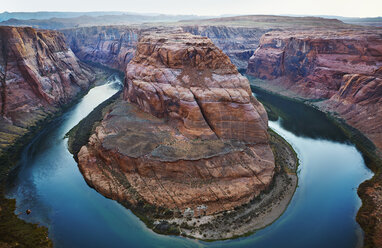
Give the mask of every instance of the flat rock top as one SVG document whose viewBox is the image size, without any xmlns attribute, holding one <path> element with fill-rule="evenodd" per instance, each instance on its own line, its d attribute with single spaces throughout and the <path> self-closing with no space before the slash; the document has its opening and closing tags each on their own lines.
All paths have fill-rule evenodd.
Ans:
<svg viewBox="0 0 382 248">
<path fill-rule="evenodd" d="M 210 69 L 215 71 L 215 73 L 226 74 L 238 73 L 236 68 L 225 54 L 213 44 L 209 38 L 186 33 L 157 31 L 157 32 L 144 33 L 139 41 L 136 54 L 131 63 L 135 63 L 145 65 L 154 65 L 157 67 L 164 67 L 174 69 L 178 69 L 187 67 L 191 67 L 195 69 L 202 70 Z"/>
<path fill-rule="evenodd" d="M 223 140 L 216 140 L 186 139 L 177 129 L 167 125 L 165 121 L 143 112 L 136 106 L 120 99 L 113 107 L 112 110 L 104 119 L 103 124 L 107 133 L 102 143 L 103 147 L 109 150 L 118 150 L 118 152 L 126 156 L 137 158 L 145 156 L 153 160 L 167 161 L 188 160 L 195 160 L 212 157 L 225 154 L 236 151 L 241 151 L 246 148 L 245 144 L 237 141 Z"/>
<path fill-rule="evenodd" d="M 329 29 L 325 30 L 321 29 L 313 30 L 286 31 L 272 31 L 264 35 L 262 39 L 288 39 L 292 37 L 298 39 L 335 39 L 348 40 L 346 39 L 355 40 L 370 40 L 368 39 L 382 40 L 381 36 L 382 34 L 382 29 L 377 29 L 373 30 L 365 28 L 366 29 L 357 29 L 345 28 L 343 29 Z"/>
</svg>

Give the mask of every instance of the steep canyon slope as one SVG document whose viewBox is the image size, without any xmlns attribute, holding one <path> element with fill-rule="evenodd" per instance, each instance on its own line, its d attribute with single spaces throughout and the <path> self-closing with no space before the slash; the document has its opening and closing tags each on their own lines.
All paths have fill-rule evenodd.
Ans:
<svg viewBox="0 0 382 248">
<path fill-rule="evenodd" d="M 139 34 L 153 28 L 140 25 L 142 26 L 107 26 L 87 27 L 63 30 L 62 31 L 66 36 L 71 48 L 78 57 L 84 60 L 95 62 L 110 67 L 124 71 L 126 64 L 132 59 L 138 40 Z M 268 30 L 264 29 L 241 27 L 209 26 L 185 25 L 186 26 L 161 27 L 170 30 L 178 30 L 210 38 L 214 43 L 228 55 L 233 63 L 240 69 L 246 69 L 248 60 L 258 45 L 260 37 Z"/>
<path fill-rule="evenodd" d="M 120 66 L 128 63 L 133 56 L 139 34 L 143 31 L 159 27 L 171 30 L 180 29 L 191 34 L 204 36 L 210 38 L 214 43 L 218 47 L 230 58 L 232 63 L 239 69 L 247 69 L 248 60 L 259 45 L 260 38 L 264 33 L 274 30 L 293 30 L 317 28 L 345 28 L 350 26 L 334 19 L 328 19 L 313 17 L 292 17 L 270 16 L 257 16 L 244 16 L 212 19 L 183 21 L 170 23 L 158 23 L 135 25 L 121 26 L 123 25 L 88 27 L 84 27 L 61 30 L 66 36 L 71 48 L 79 58 L 99 63 L 123 70 Z"/>
<path fill-rule="evenodd" d="M 0 151 L 14 142 L 17 138 L 26 133 L 28 128 L 34 125 L 40 120 L 57 110 L 58 107 L 68 103 L 80 92 L 87 89 L 94 78 L 92 70 L 80 62 L 66 44 L 63 34 L 53 31 L 37 30 L 32 28 L 10 27 L 0 27 L 0 81 L 1 85 L 0 90 L 0 125 Z"/>
<path fill-rule="evenodd" d="M 345 119 L 348 123 L 361 131 L 373 141 L 379 149 L 382 149 L 382 126 L 380 70 L 382 63 L 382 30 L 366 30 L 341 30 L 290 32 L 271 32 L 264 35 L 261 40 L 261 44 L 249 61 L 247 73 L 261 79 L 270 80 L 269 84 L 288 90 L 285 94 L 306 99 L 328 100 L 318 104 L 323 109 L 338 113 L 340 117 Z"/>
</svg>

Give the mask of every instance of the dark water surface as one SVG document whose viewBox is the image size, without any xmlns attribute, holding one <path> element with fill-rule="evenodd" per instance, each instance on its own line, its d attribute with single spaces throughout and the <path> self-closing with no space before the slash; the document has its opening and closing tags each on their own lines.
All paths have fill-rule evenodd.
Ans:
<svg viewBox="0 0 382 248">
<path fill-rule="evenodd" d="M 41 133 L 25 148 L 20 165 L 13 173 L 9 183 L 8 197 L 17 199 L 17 213 L 24 213 L 27 208 L 32 210 L 31 215 L 19 214 L 22 219 L 49 227 L 49 234 L 56 247 L 195 247 L 349 247 L 356 247 L 362 239 L 362 233 L 354 218 L 361 203 L 356 192 L 358 185 L 372 175 L 365 165 L 360 153 L 335 126 L 321 113 L 300 103 L 293 102 L 261 92 L 255 92 L 259 99 L 274 107 L 281 117 L 276 121 L 270 122 L 270 127 L 274 129 L 293 145 L 300 159 L 299 176 L 299 186 L 286 212 L 274 223 L 250 236 L 233 240 L 213 242 L 208 243 L 180 237 L 158 235 L 150 230 L 130 211 L 113 201 L 105 198 L 86 184 L 72 156 L 67 150 L 67 141 L 63 136 L 95 107 L 117 91 L 112 82 L 94 88 L 75 106 Z"/>
</svg>

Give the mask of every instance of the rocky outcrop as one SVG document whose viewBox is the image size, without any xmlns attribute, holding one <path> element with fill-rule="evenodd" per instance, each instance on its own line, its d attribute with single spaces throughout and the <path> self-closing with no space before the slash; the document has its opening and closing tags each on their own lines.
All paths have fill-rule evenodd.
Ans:
<svg viewBox="0 0 382 248">
<path fill-rule="evenodd" d="M 137 42 L 140 29 L 126 26 L 97 26 L 93 27 L 87 27 L 72 29 L 62 30 L 66 37 L 66 39 L 69 45 L 78 58 L 82 60 L 101 64 L 108 67 L 123 71 L 125 70 L 126 66 L 133 57 Z"/>
<path fill-rule="evenodd" d="M 168 209 L 160 217 L 168 215 L 193 216 L 213 214 L 232 209 L 248 202 L 269 187 L 273 177 L 275 166 L 267 132 L 267 116 L 263 107 L 252 95 L 247 79 L 241 76 L 225 54 L 207 38 L 184 33 L 149 32 L 140 38 L 135 55 L 127 67 L 123 98 L 110 107 L 102 121 L 96 128 L 87 145 L 82 147 L 78 155 L 79 167 L 87 182 L 103 195 L 117 200 L 133 209 L 148 209 L 144 215 L 156 213 L 153 209 Z"/>
<path fill-rule="evenodd" d="M 68 103 L 80 92 L 87 89 L 90 83 L 94 78 L 93 72 L 87 67 L 80 63 L 73 53 L 66 45 L 63 35 L 57 32 L 51 31 L 37 30 L 30 28 L 0 27 L 0 106 L 1 113 L 0 122 L 0 144 L 2 149 L 13 143 L 16 139 L 26 132 L 28 127 L 32 126 L 64 104 Z"/>
</svg>

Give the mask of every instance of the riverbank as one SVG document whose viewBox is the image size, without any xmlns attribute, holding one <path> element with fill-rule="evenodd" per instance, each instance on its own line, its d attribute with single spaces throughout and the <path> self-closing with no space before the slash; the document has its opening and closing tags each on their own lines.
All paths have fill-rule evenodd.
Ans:
<svg viewBox="0 0 382 248">
<path fill-rule="evenodd" d="M 226 211 L 218 214 L 205 216 L 201 215 L 194 217 L 180 217 L 168 209 L 160 208 L 142 202 L 134 206 L 125 201 L 118 201 L 127 208 L 128 208 L 144 222 L 147 227 L 160 234 L 180 235 L 205 240 L 217 240 L 228 239 L 247 235 L 270 224 L 278 218 L 286 209 L 295 191 L 297 184 L 297 177 L 296 172 L 298 164 L 297 156 L 292 147 L 283 139 L 270 129 L 271 139 L 271 147 L 275 157 L 276 163 L 276 175 L 273 182 L 267 190 L 249 203 L 230 211 Z M 94 110 L 67 134 L 68 138 L 68 148 L 73 153 L 75 159 L 80 148 L 88 142 L 91 132 L 97 124 L 100 119 L 112 106 L 116 96 L 108 100 L 110 104 L 109 105 L 105 102 Z M 94 187 L 91 182 L 87 183 L 92 187 Z M 97 176 L 95 171 L 93 176 Z"/>
<path fill-rule="evenodd" d="M 30 223 L 29 223 L 17 217 L 21 214 L 26 214 L 25 212 L 18 214 L 15 213 L 16 207 L 16 199 L 8 199 L 5 197 L 6 189 L 6 181 L 10 172 L 13 170 L 18 163 L 20 156 L 20 154 L 28 143 L 40 132 L 48 125 L 52 123 L 66 111 L 80 101 L 80 100 L 88 91 L 79 93 L 69 104 L 67 104 L 61 107 L 54 112 L 48 114 L 45 118 L 41 119 L 33 126 L 29 127 L 26 133 L 22 137 L 18 138 L 16 142 L 0 155 L 0 238 L 0 247 L 52 247 L 52 243 L 48 237 L 48 229 L 45 227 Z M 104 68 L 95 67 L 93 66 L 97 79 L 92 84 L 89 89 L 103 82 L 115 72 L 112 70 L 104 70 Z"/>
<path fill-rule="evenodd" d="M 365 163 L 369 169 L 373 171 L 374 175 L 371 179 L 365 181 L 359 185 L 357 192 L 362 201 L 362 204 L 357 214 L 356 219 L 364 231 L 364 247 L 377 247 L 382 246 L 382 221 L 379 216 L 382 216 L 382 208 L 377 206 L 382 206 L 382 156 L 373 143 L 364 135 L 360 131 L 349 125 L 335 113 L 322 110 L 322 100 L 311 100 L 302 98 L 290 91 L 284 89 L 274 84 L 269 83 L 266 81 L 247 76 L 250 82 L 251 87 L 279 97 L 294 101 L 299 102 L 318 110 L 322 112 L 343 132 L 362 154 Z M 265 106 L 271 119 L 277 117 L 277 110 L 271 106 Z"/>
</svg>

